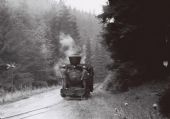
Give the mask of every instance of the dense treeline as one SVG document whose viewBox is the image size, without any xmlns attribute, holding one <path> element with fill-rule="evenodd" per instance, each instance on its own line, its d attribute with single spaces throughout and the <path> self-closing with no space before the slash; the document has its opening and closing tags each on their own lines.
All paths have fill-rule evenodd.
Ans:
<svg viewBox="0 0 170 119">
<path fill-rule="evenodd" d="M 104 60 L 105 58 L 95 55 L 98 50 L 96 52 L 96 44 L 99 44 L 99 36 L 97 36 L 101 30 L 101 26 L 94 15 L 89 13 L 82 12 L 65 6 L 65 4 L 61 1 L 57 2 L 52 0 L 17 0 L 13 1 L 9 0 L 1 0 L 0 5 L 0 64 L 13 63 L 17 66 L 13 69 L 11 69 L 0 73 L 0 90 L 5 89 L 6 91 L 19 90 L 26 88 L 41 87 L 57 84 L 60 76 L 56 75 L 55 67 L 58 62 L 65 59 L 66 55 L 65 51 L 69 48 L 61 45 L 61 34 L 66 34 L 62 36 L 68 36 L 74 40 L 76 45 L 84 51 L 86 56 L 86 61 L 89 59 L 95 68 L 95 72 L 100 72 L 101 68 L 105 70 L 104 64 L 100 69 L 95 66 L 100 64 L 95 64 L 97 58 Z M 90 46 L 92 48 L 87 48 Z M 105 52 L 104 50 L 101 54 Z"/>
<path fill-rule="evenodd" d="M 169 21 L 170 17 L 168 12 L 169 10 L 169 4 L 165 1 L 158 1 L 149 0 L 151 1 L 131 0 L 126 1 L 118 0 L 108 0 L 108 4 L 104 8 L 104 13 L 99 16 L 102 20 L 105 25 L 103 33 L 104 41 L 108 48 L 112 52 L 112 57 L 116 62 L 114 67 L 118 67 L 124 63 L 129 63 L 126 65 L 130 65 L 136 68 L 141 72 L 148 76 L 154 77 L 164 75 L 166 69 L 170 69 L 164 67 L 163 64 L 164 61 L 169 61 L 169 56 L 168 52 L 169 46 L 169 37 L 168 39 L 169 31 Z"/>
<path fill-rule="evenodd" d="M 57 84 L 57 77 L 54 70 L 54 65 L 58 62 L 59 58 L 64 57 L 65 54 L 60 50 L 61 45 L 60 44 L 60 33 L 69 34 L 74 40 L 79 40 L 79 34 L 77 29 L 76 22 L 73 15 L 70 14 L 66 6 L 62 3 L 57 3 L 53 1 L 35 1 L 25 0 L 27 1 L 18 0 L 14 2 L 5 0 L 2 0 L 0 6 L 0 40 L 1 44 L 0 51 L 0 60 L 2 64 L 7 63 L 15 63 L 17 67 L 8 71 L 5 71 L 0 74 L 0 80 L 1 88 L 9 91 L 11 90 L 27 88 L 36 87 L 42 87 L 54 84 Z M 46 7 L 40 7 L 38 10 L 33 7 L 37 7 L 38 3 Z"/>
<path fill-rule="evenodd" d="M 170 9 L 170 5 L 167 0 L 163 1 L 155 0 L 126 0 L 128 1 L 120 0 L 108 0 L 107 4 L 103 8 L 103 14 L 99 15 L 99 18 L 101 18 L 104 25 L 103 36 L 105 45 L 111 53 L 111 56 L 114 61 L 113 65 L 109 68 L 114 71 L 115 75 L 114 82 L 115 80 L 115 85 L 118 84 L 117 89 L 123 90 L 127 90 L 129 86 L 135 86 L 147 80 L 154 80 L 158 79 L 161 80 L 165 80 L 168 75 L 169 77 L 170 69 L 168 64 L 170 61 L 170 57 L 169 53 L 170 45 L 169 47 L 170 31 L 169 33 L 170 15 L 169 13 Z M 163 105 L 161 109 L 168 114 L 169 113 L 168 108 L 169 104 L 167 100 L 169 95 L 167 90 L 166 93 L 161 100 L 161 105 Z M 163 106 L 167 108 L 163 109 Z"/>
</svg>

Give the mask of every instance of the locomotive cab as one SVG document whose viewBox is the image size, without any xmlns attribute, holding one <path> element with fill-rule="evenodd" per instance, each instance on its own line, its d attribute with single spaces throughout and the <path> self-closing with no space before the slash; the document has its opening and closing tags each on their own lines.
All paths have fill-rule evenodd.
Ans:
<svg viewBox="0 0 170 119">
<path fill-rule="evenodd" d="M 70 64 L 64 65 L 61 68 L 65 70 L 62 73 L 63 77 L 62 82 L 62 88 L 60 92 L 62 97 L 67 97 L 65 96 L 74 97 L 88 97 L 93 90 L 93 72 L 87 69 L 90 67 L 85 64 L 80 64 L 81 58 L 80 56 L 76 55 L 69 57 Z M 91 68 L 92 70 L 92 67 Z"/>
</svg>

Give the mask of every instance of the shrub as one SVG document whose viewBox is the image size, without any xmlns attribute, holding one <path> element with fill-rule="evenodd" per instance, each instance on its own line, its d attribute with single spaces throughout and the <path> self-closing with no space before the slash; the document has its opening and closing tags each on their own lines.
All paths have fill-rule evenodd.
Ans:
<svg viewBox="0 0 170 119">
<path fill-rule="evenodd" d="M 170 88 L 169 88 L 165 90 L 159 100 L 160 110 L 160 112 L 164 115 L 162 116 L 170 117 Z"/>
<path fill-rule="evenodd" d="M 39 88 L 48 87 L 48 85 L 46 81 L 34 81 L 32 84 L 33 88 Z"/>
<path fill-rule="evenodd" d="M 114 74 L 113 82 L 113 86 L 114 84 L 116 88 L 115 89 L 119 91 L 127 91 L 129 87 L 132 87 L 140 85 L 142 82 L 141 73 L 138 67 L 138 65 L 137 67 L 134 63 L 128 62 L 121 62 L 123 63 L 115 64 L 116 65 L 117 65 L 115 70 L 113 70 Z"/>
<path fill-rule="evenodd" d="M 105 90 L 110 91 L 115 93 L 121 91 L 122 92 L 123 91 L 127 91 L 128 89 L 127 80 L 119 80 L 117 79 L 118 75 L 116 72 L 110 72 L 103 83 L 103 87 Z"/>
</svg>

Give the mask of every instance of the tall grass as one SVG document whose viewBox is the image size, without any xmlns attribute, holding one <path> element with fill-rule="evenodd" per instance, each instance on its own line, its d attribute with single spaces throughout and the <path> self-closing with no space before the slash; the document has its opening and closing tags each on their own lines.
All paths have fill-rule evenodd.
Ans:
<svg viewBox="0 0 170 119">
<path fill-rule="evenodd" d="M 34 90 L 30 89 L 19 91 L 18 91 L 7 93 L 2 94 L 2 96 L 0 98 L 0 104 L 5 104 L 3 103 L 11 102 L 27 98 L 33 95 L 41 93 L 52 90 L 58 88 L 55 86 L 51 87 L 47 87 L 43 88 L 35 89 Z"/>
</svg>

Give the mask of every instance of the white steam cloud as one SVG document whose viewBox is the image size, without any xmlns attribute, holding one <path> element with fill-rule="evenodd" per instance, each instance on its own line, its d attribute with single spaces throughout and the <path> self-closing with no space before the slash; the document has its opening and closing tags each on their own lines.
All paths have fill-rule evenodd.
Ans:
<svg viewBox="0 0 170 119">
<path fill-rule="evenodd" d="M 74 54 L 78 53 L 79 49 L 76 45 L 74 40 L 73 40 L 71 36 L 67 35 L 66 35 L 63 33 L 61 33 L 60 38 L 60 43 L 62 47 L 61 46 L 61 51 L 64 52 L 64 53 L 66 56 L 67 57 Z"/>
<path fill-rule="evenodd" d="M 59 67 L 64 64 L 69 64 L 70 62 L 69 63 L 69 59 L 68 57 L 74 54 L 77 54 L 81 56 L 82 58 L 81 63 L 85 63 L 85 57 L 86 59 L 85 55 L 86 57 L 85 53 L 86 55 L 85 49 L 86 51 L 86 47 L 84 45 L 82 49 L 77 45 L 76 44 L 73 38 L 69 35 L 67 35 L 63 33 L 61 33 L 60 36 L 60 41 L 61 47 L 60 51 L 63 52 L 64 52 L 65 56 L 65 58 L 60 58 L 58 62 L 56 64 L 54 68 L 56 72 L 57 77 L 58 76 L 61 76 L 60 68 Z"/>
<path fill-rule="evenodd" d="M 81 62 L 83 64 L 84 64 L 86 59 L 86 54 L 87 48 L 84 44 L 83 47 L 81 54 L 82 57 Z"/>
</svg>

